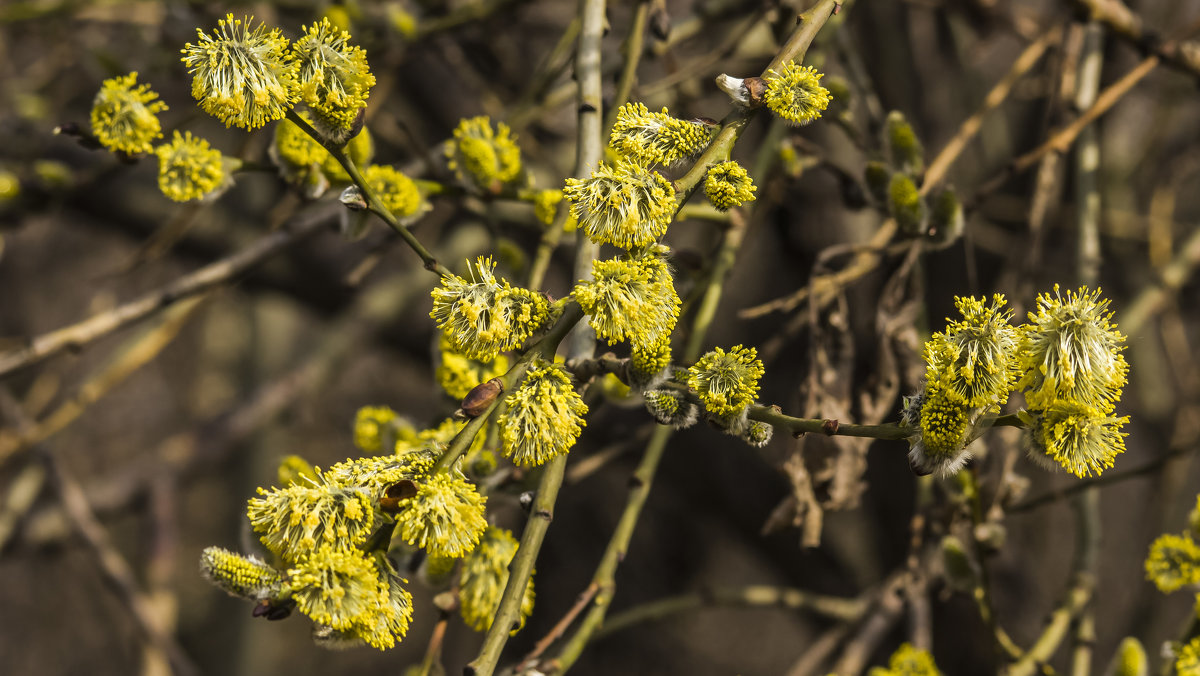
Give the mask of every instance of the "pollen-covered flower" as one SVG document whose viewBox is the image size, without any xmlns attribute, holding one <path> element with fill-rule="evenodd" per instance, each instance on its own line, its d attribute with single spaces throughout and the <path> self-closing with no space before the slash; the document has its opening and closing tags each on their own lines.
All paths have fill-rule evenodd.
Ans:
<svg viewBox="0 0 1200 676">
<path fill-rule="evenodd" d="M 460 181 L 469 186 L 473 186 L 486 193 L 498 193 L 504 184 L 511 183 L 520 175 L 521 167 L 520 149 L 506 124 L 497 122 L 494 130 L 490 118 L 482 116 L 461 120 L 453 133 L 453 138 L 446 149 L 446 155 L 450 169 L 454 171 Z"/>
<path fill-rule="evenodd" d="M 1077 477 L 1089 476 L 1093 473 L 1098 475 L 1105 469 L 1113 466 L 1115 457 L 1125 450 L 1124 438 L 1126 434 L 1119 430 L 1128 421 L 1127 417 L 1109 417 L 1095 409 L 1081 404 L 1064 402 L 1033 415 L 1034 422 L 1029 432 L 1031 440 L 1030 454 L 1040 454 L 1056 462 Z"/>
<path fill-rule="evenodd" d="M 250 499 L 247 513 L 254 531 L 262 534 L 261 541 L 271 551 L 287 561 L 292 561 L 323 544 L 335 544 L 346 547 L 358 545 L 366 541 L 375 523 L 374 506 L 366 491 L 357 487 L 344 487 L 322 481 L 307 485 L 294 485 L 280 489 L 258 489 L 259 498 Z"/>
<path fill-rule="evenodd" d="M 942 475 L 953 474 L 960 470 L 970 457 L 965 448 L 972 426 L 973 411 L 963 403 L 952 400 L 944 390 L 934 385 L 927 384 L 925 391 L 916 397 L 906 399 L 905 424 L 914 428 L 916 433 L 911 442 L 909 460 L 913 470 L 923 475 L 936 472 Z"/>
<path fill-rule="evenodd" d="M 1148 676 L 1150 672 L 1148 657 L 1144 647 L 1137 638 L 1130 636 L 1121 641 L 1105 674 L 1112 676 Z M 1200 667 L 1200 661 L 1196 664 Z"/>
<path fill-rule="evenodd" d="M 900 111 L 892 111 L 887 115 L 886 128 L 887 146 L 890 154 L 892 165 L 898 170 L 911 175 L 920 175 L 924 169 L 924 151 L 921 143 L 911 125 Z"/>
<path fill-rule="evenodd" d="M 304 27 L 304 36 L 296 40 L 292 47 L 297 67 L 298 88 L 300 99 L 309 109 L 318 123 L 333 130 L 350 131 L 360 110 L 366 107 L 370 89 L 377 82 L 369 69 L 365 52 L 362 48 L 348 44 L 351 36 L 346 32 L 333 27 L 326 17 L 319 22 Z"/>
<path fill-rule="evenodd" d="M 1025 394 L 1030 409 L 1049 409 L 1065 401 L 1093 408 L 1104 414 L 1112 412 L 1125 384 L 1128 367 L 1122 353 L 1125 338 L 1110 322 L 1109 301 L 1100 299 L 1100 290 L 1089 291 L 1086 287 L 1061 295 L 1056 284 L 1053 294 L 1040 294 L 1037 300 L 1037 313 L 1029 315 L 1030 324 L 1024 326 L 1019 347 L 1021 377 L 1019 387 L 1028 389 Z"/>
<path fill-rule="evenodd" d="M 702 356 L 688 371 L 688 384 L 697 394 L 709 412 L 721 416 L 729 416 L 739 414 L 753 401 L 758 391 L 758 381 L 766 371 L 754 348 L 745 348 L 741 345 L 736 345 L 727 352 L 718 346 Z"/>
<path fill-rule="evenodd" d="M 665 333 L 658 341 L 645 345 L 635 345 L 631 350 L 628 372 L 630 384 L 641 390 L 651 389 L 669 376 L 669 368 L 672 357 L 669 333 Z"/>
<path fill-rule="evenodd" d="M 646 408 L 658 423 L 680 429 L 688 428 L 697 421 L 699 412 L 697 406 L 682 393 L 667 389 L 649 390 L 643 393 Z"/>
<path fill-rule="evenodd" d="M 461 400 L 476 386 L 506 373 L 509 368 L 509 359 L 503 355 L 497 355 L 494 359 L 485 361 L 472 359 L 455 350 L 443 333 L 439 341 L 440 360 L 435 370 L 435 379 L 452 398 Z"/>
<path fill-rule="evenodd" d="M 821 116 L 821 112 L 826 109 L 831 99 L 829 91 L 819 84 L 823 75 L 811 66 L 800 66 L 793 61 L 785 64 L 780 72 L 771 70 L 765 78 L 767 86 L 764 98 L 767 106 L 780 117 L 798 125 L 806 124 Z"/>
<path fill-rule="evenodd" d="M 1200 548 L 1187 533 L 1180 535 L 1165 534 L 1160 536 L 1152 543 L 1145 565 L 1148 580 L 1152 581 L 1160 591 L 1167 593 L 1175 591 L 1183 587 L 1200 584 Z"/>
<path fill-rule="evenodd" d="M 704 149 L 713 137 L 714 126 L 704 122 L 682 120 L 669 115 L 666 108 L 657 113 L 651 113 L 643 103 L 630 103 L 623 104 L 618 110 L 617 119 L 611 130 L 610 145 L 627 160 L 646 166 L 656 164 L 671 165 Z"/>
<path fill-rule="evenodd" d="M 914 181 L 907 175 L 897 171 L 892 175 L 888 188 L 888 204 L 889 212 L 896 221 L 900 232 L 908 236 L 916 236 L 923 233 L 926 227 L 927 219 L 927 210 Z"/>
<path fill-rule="evenodd" d="M 756 188 L 746 170 L 739 163 L 732 161 L 725 161 L 710 167 L 706 175 L 704 186 L 705 193 L 714 207 L 721 211 L 726 211 L 745 202 L 754 200 Z"/>
<path fill-rule="evenodd" d="M 201 571 L 205 578 L 232 596 L 256 601 L 276 596 L 281 591 L 282 579 L 279 571 L 253 556 L 247 557 L 219 547 L 207 547 L 202 551 L 200 565 Z"/>
<path fill-rule="evenodd" d="M 318 474 L 316 469 L 302 457 L 292 454 L 282 458 L 277 468 L 277 477 L 280 485 L 285 487 L 297 484 L 309 484 L 318 480 Z"/>
<path fill-rule="evenodd" d="M 161 125 L 156 113 L 167 109 L 167 105 L 158 99 L 158 94 L 150 89 L 148 84 L 137 84 L 138 72 L 132 72 L 128 75 L 111 78 L 104 81 L 94 100 L 90 115 L 92 132 L 103 146 L 109 150 L 135 154 L 151 152 L 153 139 L 162 138 Z"/>
<path fill-rule="evenodd" d="M 918 649 L 907 643 L 903 643 L 893 654 L 886 669 L 878 667 L 871 669 L 868 676 L 941 676 L 937 668 L 932 656 L 928 651 Z"/>
<path fill-rule="evenodd" d="M 459 592 L 460 611 L 465 623 L 476 631 L 482 632 L 490 630 L 509 577 L 509 566 L 520 545 L 509 531 L 491 526 L 486 530 L 479 544 L 463 561 Z M 532 577 L 526 586 L 519 608 L 519 626 L 513 633 L 523 627 L 527 617 L 532 613 L 534 602 L 534 589 Z"/>
<path fill-rule="evenodd" d="M 473 550 L 487 524 L 484 514 L 486 498 L 479 494 L 473 484 L 462 478 L 440 472 L 417 486 L 417 495 L 400 501 L 399 512 L 396 517 L 399 535 L 409 544 L 425 549 L 428 554 L 439 556 L 460 557 Z"/>
<path fill-rule="evenodd" d="M 355 444 L 363 451 L 369 453 L 379 453 L 390 425 L 398 419 L 398 413 L 386 406 L 377 407 L 367 406 L 359 409 L 356 414 L 354 425 L 354 436 Z"/>
<path fill-rule="evenodd" d="M 533 362 L 521 384 L 506 400 L 507 407 L 498 420 L 505 455 L 520 467 L 532 467 L 540 465 L 568 451 L 574 444 L 586 422 L 584 418 L 588 409 L 574 388 L 570 375 L 562 367 L 538 359 Z"/>
<path fill-rule="evenodd" d="M 352 640 L 356 639 L 380 650 L 391 648 L 406 635 L 413 615 L 412 595 L 402 586 L 408 581 L 401 577 L 383 553 L 375 553 L 373 557 L 380 576 L 381 587 L 385 589 L 385 593 L 375 598 L 376 605 L 371 612 L 365 613 L 344 633 L 346 638 Z"/>
<path fill-rule="evenodd" d="M 659 345 L 673 330 L 678 317 L 680 304 L 667 263 L 657 255 L 650 253 L 635 257 L 593 261 L 593 280 L 579 282 L 572 293 L 589 317 L 589 323 L 598 336 L 611 344 L 627 339 L 636 347 L 643 348 Z"/>
<path fill-rule="evenodd" d="M 340 631 L 351 630 L 356 624 L 373 625 L 378 611 L 388 603 L 389 586 L 381 579 L 374 559 L 358 549 L 340 547 L 332 543 L 325 543 L 313 551 L 300 556 L 288 571 L 290 590 L 299 610 L 314 621 Z"/>
<path fill-rule="evenodd" d="M 227 164 L 220 151 L 211 148 L 207 141 L 188 132 L 175 131 L 173 140 L 154 149 L 159 161 L 158 184 L 164 195 L 174 201 L 184 202 L 212 197 L 232 183 L 227 170 Z"/>
<path fill-rule="evenodd" d="M 1200 676 L 1200 637 L 1196 637 L 1180 647 L 1176 655 L 1174 667 L 1176 676 Z"/>
<path fill-rule="evenodd" d="M 957 296 L 954 303 L 964 319 L 948 321 L 945 331 L 933 335 L 924 347 L 924 356 L 927 363 L 926 380 L 936 383 L 949 399 L 976 408 L 1004 405 L 1015 384 L 1017 366 L 1014 358 L 1019 333 L 1009 322 L 1011 311 L 1003 309 L 1006 301 L 1003 295 L 995 294 L 988 305 L 984 299 Z"/>
<path fill-rule="evenodd" d="M 494 277 L 495 264 L 490 258 L 480 257 L 474 266 L 469 266 L 469 280 L 452 274 L 442 278 L 440 285 L 432 291 L 433 305 L 430 317 L 435 320 L 453 348 L 471 359 L 486 361 L 494 359 L 499 352 L 517 348 L 545 323 L 549 315 L 549 304 L 543 296 L 523 288 L 511 286 L 507 281 Z"/>
<path fill-rule="evenodd" d="M 591 240 L 597 243 L 610 243 L 627 249 L 644 246 L 653 242 L 663 235 L 674 216 L 676 208 L 674 187 L 659 174 L 631 163 L 622 162 L 616 165 L 601 164 L 588 179 L 567 178 L 564 192 L 571 203 L 572 213 Z"/>
<path fill-rule="evenodd" d="M 558 205 L 563 200 L 564 196 L 562 189 L 547 189 L 538 191 L 533 198 L 535 217 L 544 225 L 548 226 L 552 225 L 557 214 Z"/>
<path fill-rule="evenodd" d="M 422 209 L 423 201 L 415 182 L 405 174 L 388 165 L 370 165 L 363 173 L 363 177 L 368 186 L 372 189 L 386 208 L 402 221 L 418 213 Z"/>
<path fill-rule="evenodd" d="M 426 479 L 439 454 L 431 450 L 410 451 L 400 455 L 385 455 L 351 459 L 335 464 L 323 473 L 324 480 L 333 486 L 360 491 L 376 501 L 387 487 L 402 481 L 420 482 Z"/>
<path fill-rule="evenodd" d="M 268 31 L 264 23 L 252 28 L 253 18 L 237 19 L 229 13 L 211 36 L 198 29 L 198 44 L 188 43 L 182 51 L 183 59 L 192 77 L 192 94 L 204 110 L 226 124 L 252 130 L 285 116 L 298 94 L 294 65 L 288 50 L 288 41 L 277 28 Z"/>
</svg>

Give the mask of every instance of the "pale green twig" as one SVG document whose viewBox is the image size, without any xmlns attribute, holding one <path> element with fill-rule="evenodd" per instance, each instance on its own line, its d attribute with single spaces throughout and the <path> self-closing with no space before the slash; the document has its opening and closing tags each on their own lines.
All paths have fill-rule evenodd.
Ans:
<svg viewBox="0 0 1200 676">
<path fill-rule="evenodd" d="M 358 187 L 367 202 L 368 209 L 391 227 L 422 260 L 425 268 L 441 276 L 451 275 L 449 270 L 440 264 L 407 227 L 401 224 L 395 216 L 382 202 L 376 193 L 367 183 L 356 165 L 350 159 L 342 146 L 330 143 L 301 116 L 291 108 L 287 112 L 287 119 L 305 132 L 324 147 L 339 163 L 351 178 L 352 182 Z"/>
<path fill-rule="evenodd" d="M 864 598 L 844 598 L 822 595 L 798 589 L 760 585 L 752 585 L 743 587 L 713 587 L 686 594 L 664 598 L 633 607 L 606 620 L 603 626 L 594 634 L 596 639 L 624 630 L 639 623 L 662 620 L 670 616 L 704 608 L 723 606 L 730 607 L 760 607 L 810 611 L 814 614 L 845 622 L 854 622 L 862 616 L 870 604 Z"/>
<path fill-rule="evenodd" d="M 532 509 L 517 552 L 509 566 L 509 577 L 492 623 L 478 656 L 464 670 L 465 674 L 492 675 L 512 628 L 519 615 L 521 602 L 546 532 L 553 517 L 553 510 L 566 467 L 567 455 L 563 454 L 554 458 L 543 467 Z M 605 19 L 605 0 L 581 0 L 579 8 L 580 32 L 575 60 L 576 78 L 578 85 L 578 123 L 576 175 L 581 176 L 598 164 L 603 154 L 601 120 L 601 48 Z M 588 240 L 580 228 L 575 263 L 576 279 L 590 279 L 592 262 L 598 252 L 598 246 Z M 570 358 L 590 358 L 594 345 L 594 333 L 586 326 L 580 326 L 568 350 Z M 575 325 L 583 314 L 579 314 L 570 324 Z"/>
<path fill-rule="evenodd" d="M 1074 148 L 1078 283 L 1094 288 L 1098 285 L 1100 264 L 1100 219 L 1101 201 L 1099 189 L 1100 137 L 1094 124 L 1083 129 Z M 1094 578 L 1097 574 L 1099 540 L 1101 525 L 1099 489 L 1093 486 L 1076 497 L 1077 556 L 1081 572 Z M 1103 58 L 1103 31 L 1098 23 L 1092 22 L 1085 29 L 1075 93 L 1075 107 L 1083 111 L 1094 105 L 1099 91 Z M 1075 648 L 1072 657 L 1071 673 L 1075 676 L 1084 676 L 1091 672 L 1092 646 L 1095 636 L 1095 622 L 1092 609 L 1084 607 L 1076 619 Z"/>
<path fill-rule="evenodd" d="M 616 123 L 618 109 L 628 101 L 632 91 L 644 46 L 644 36 L 650 5 L 649 0 L 639 0 L 634 12 L 629 32 L 624 43 L 622 68 L 609 109 L 605 114 L 602 129 L 609 129 Z"/>
<path fill-rule="evenodd" d="M 247 247 L 231 255 L 185 275 L 159 289 L 73 324 L 29 339 L 27 346 L 0 353 L 0 378 L 19 368 L 36 363 L 67 349 L 77 349 L 117 330 L 174 304 L 185 298 L 193 296 L 232 280 L 288 246 L 316 232 L 329 222 L 328 213 L 322 210 L 303 216 L 291 227 L 268 234 Z"/>
</svg>

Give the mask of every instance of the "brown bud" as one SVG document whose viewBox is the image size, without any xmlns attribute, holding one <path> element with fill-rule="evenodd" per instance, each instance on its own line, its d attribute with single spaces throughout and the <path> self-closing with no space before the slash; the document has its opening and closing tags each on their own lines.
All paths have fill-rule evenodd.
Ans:
<svg viewBox="0 0 1200 676">
<path fill-rule="evenodd" d="M 649 17 L 649 24 L 652 34 L 659 40 L 664 41 L 668 39 L 670 34 L 671 24 L 670 16 L 665 6 L 665 2 L 659 1 L 655 2 Z"/>
<path fill-rule="evenodd" d="M 762 78 L 755 76 L 745 78 L 743 82 L 748 98 L 748 107 L 754 108 L 763 105 L 765 102 L 764 98 L 767 88 L 767 83 Z"/>
<path fill-rule="evenodd" d="M 294 602 L 284 602 L 277 604 L 270 599 L 261 599 L 254 607 L 252 611 L 252 617 L 265 617 L 271 621 L 277 621 L 287 618 L 291 613 L 294 606 Z"/>
<path fill-rule="evenodd" d="M 386 513 L 394 514 L 399 511 L 399 503 L 403 500 L 414 497 L 417 493 L 417 486 L 412 480 L 403 480 L 390 485 L 385 489 L 384 494 L 380 499 L 380 509 Z"/>
<path fill-rule="evenodd" d="M 825 419 L 822 424 L 822 431 L 827 435 L 832 436 L 837 434 L 839 427 L 839 421 L 835 419 Z"/>
<path fill-rule="evenodd" d="M 468 418 L 476 418 L 489 408 L 503 390 L 502 381 L 498 378 L 494 378 L 473 388 L 462 401 L 460 410 Z"/>
</svg>

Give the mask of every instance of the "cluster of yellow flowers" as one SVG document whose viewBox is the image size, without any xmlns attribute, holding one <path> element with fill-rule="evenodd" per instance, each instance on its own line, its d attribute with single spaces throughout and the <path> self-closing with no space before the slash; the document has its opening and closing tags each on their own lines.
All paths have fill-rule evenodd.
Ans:
<svg viewBox="0 0 1200 676">
<path fill-rule="evenodd" d="M 520 287 L 515 287 L 505 280 L 497 278 L 494 273 L 496 265 L 490 257 L 480 257 L 473 266 L 468 263 L 468 279 L 451 274 L 443 277 L 439 286 L 432 291 L 433 307 L 430 316 L 437 324 L 452 349 L 471 359 L 482 361 L 493 361 L 500 352 L 517 348 L 546 323 L 549 318 L 549 303 L 542 295 Z"/>
<path fill-rule="evenodd" d="M 366 450 L 385 454 L 347 460 L 322 471 L 292 456 L 280 466 L 280 478 L 287 478 L 282 488 L 260 489 L 247 508 L 250 524 L 274 559 L 271 563 L 211 546 L 201 556 L 201 570 L 215 584 L 233 595 L 256 601 L 268 617 L 282 617 L 293 607 L 314 621 L 314 638 L 323 645 L 335 646 L 364 643 L 380 649 L 391 647 L 406 634 L 412 614 L 412 601 L 404 580 L 387 554 L 393 537 L 422 550 L 432 559 L 464 559 L 461 587 L 464 620 L 473 627 L 486 626 L 482 619 L 494 615 L 517 544 L 508 532 L 489 527 L 485 517 L 486 497 L 456 468 L 440 471 L 434 465 L 447 444 L 465 425 L 452 418 L 433 428 L 417 432 L 387 407 L 365 407 L 357 413 L 354 428 L 355 443 Z M 523 618 L 532 608 L 532 586 L 522 607 Z M 478 454 L 483 436 L 471 449 Z"/>
<path fill-rule="evenodd" d="M 464 185 L 485 194 L 499 194 L 506 185 L 512 185 L 520 176 L 522 168 L 520 150 L 507 125 L 499 122 L 494 129 L 490 117 L 480 116 L 462 120 L 453 132 L 453 136 L 445 151 L 449 167 Z"/>
<path fill-rule="evenodd" d="M 917 472 L 955 473 L 970 458 L 966 447 L 991 421 L 1013 391 L 1024 390 L 1028 409 L 1020 414 L 1027 426 L 1031 458 L 1047 464 L 1057 464 L 1079 477 L 1101 473 L 1124 448 L 1124 435 L 1119 429 L 1128 419 L 1111 417 L 1126 379 L 1127 366 L 1121 354 L 1124 338 L 1111 324 L 1107 301 L 1085 288 L 1061 295 L 1057 286 L 1052 294 L 1040 294 L 1028 324 L 1012 327 L 1003 295 L 994 295 L 989 304 L 982 299 L 956 298 L 956 304 L 963 319 L 950 321 L 945 331 L 933 335 L 925 344 L 926 380 L 923 392 L 906 400 L 903 423 L 915 429 L 909 458 Z"/>
<path fill-rule="evenodd" d="M 823 75 L 811 66 L 802 66 L 792 61 L 783 65 L 779 71 L 772 70 L 765 76 L 766 86 L 764 97 L 766 105 L 780 117 L 794 124 L 804 125 L 820 117 L 822 112 L 827 108 L 831 100 L 830 92 L 819 83 Z"/>
<path fill-rule="evenodd" d="M 875 667 L 868 671 L 868 676 L 940 676 L 941 672 L 937 668 L 932 655 L 927 651 L 916 648 L 908 643 L 904 643 L 890 656 L 888 668 Z"/>
<path fill-rule="evenodd" d="M 369 155 L 370 139 L 359 133 L 361 115 L 374 82 L 363 49 L 349 44 L 350 34 L 334 28 L 326 18 L 304 28 L 304 35 L 291 44 L 278 29 L 228 14 L 210 34 L 198 29 L 198 41 L 184 46 L 182 59 L 192 78 L 192 94 L 202 109 L 228 125 L 252 130 L 278 119 L 303 104 L 305 120 L 317 126 L 325 142 L 342 145 L 353 138 L 363 139 L 349 149 L 351 154 Z M 134 155 L 154 152 L 159 159 L 161 192 L 174 201 L 211 200 L 232 184 L 232 173 L 240 164 L 216 151 L 202 138 L 176 132 L 171 142 L 155 147 L 153 141 L 163 135 L 158 113 L 168 108 L 148 85 L 137 83 L 137 72 L 104 81 L 94 101 L 91 116 L 92 133 L 100 144 L 113 151 Z M 318 142 L 305 136 L 298 128 L 278 127 L 272 153 L 286 179 L 316 197 L 328 186 L 328 179 L 350 181 Z M 420 200 L 409 180 L 396 199 L 401 216 L 417 212 Z"/>
<path fill-rule="evenodd" d="M 874 160 L 867 162 L 864 172 L 864 179 L 871 195 L 881 209 L 885 209 L 895 220 L 899 231 L 907 237 L 922 237 L 935 244 L 944 246 L 958 238 L 962 233 L 965 223 L 962 206 L 953 188 L 942 188 L 929 197 L 923 197 L 917 185 L 922 181 L 925 168 L 923 147 L 913 127 L 901 111 L 891 111 L 887 117 L 883 138 L 887 161 Z"/>
<path fill-rule="evenodd" d="M 1164 594 L 1187 588 L 1194 593 L 1200 591 L 1200 545 L 1196 541 L 1196 537 L 1200 537 L 1200 495 L 1198 495 L 1196 505 L 1189 514 L 1187 530 L 1179 534 L 1165 533 L 1156 538 L 1150 547 L 1145 563 L 1146 577 Z M 1169 653 L 1164 649 L 1165 654 L 1174 654 L 1176 674 L 1200 676 L 1200 637 L 1193 637 L 1185 643 L 1169 643 Z M 1200 593 L 1196 593 L 1194 613 L 1200 617 Z"/>
</svg>

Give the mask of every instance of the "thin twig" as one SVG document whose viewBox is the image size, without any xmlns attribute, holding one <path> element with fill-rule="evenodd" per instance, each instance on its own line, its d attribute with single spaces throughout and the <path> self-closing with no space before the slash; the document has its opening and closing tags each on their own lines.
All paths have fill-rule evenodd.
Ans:
<svg viewBox="0 0 1200 676">
<path fill-rule="evenodd" d="M 21 451 L 45 440 L 65 428 L 114 387 L 157 356 L 173 340 L 204 297 L 190 298 L 171 310 L 160 324 L 119 349 L 115 360 L 90 378 L 80 387 L 77 393 L 62 404 L 43 420 L 33 424 L 13 435 L 0 435 L 0 466 Z"/>
<path fill-rule="evenodd" d="M 65 512 L 72 526 L 88 546 L 95 558 L 100 574 L 128 611 L 135 625 L 146 642 L 150 659 L 169 663 L 177 676 L 197 676 L 200 672 L 171 635 L 151 598 L 140 589 L 137 577 L 129 564 L 112 543 L 107 531 L 92 512 L 82 488 L 64 469 L 54 454 L 43 446 L 37 445 L 38 455 L 52 484 L 56 489 Z M 19 430 L 26 431 L 33 425 L 7 390 L 0 390 L 0 410 Z"/>
<path fill-rule="evenodd" d="M 415 236 L 408 227 L 400 223 L 394 214 L 383 203 L 376 192 L 366 181 L 357 167 L 347 154 L 344 147 L 329 142 L 298 113 L 290 108 L 287 112 L 287 119 L 324 147 L 340 164 L 360 191 L 366 201 L 368 209 L 382 220 L 398 234 L 401 238 L 421 259 L 426 269 L 443 277 L 451 274 L 449 270 L 440 264 L 436 259 Z"/>
<path fill-rule="evenodd" d="M 1121 471 L 1110 471 L 1099 476 L 1076 481 L 1062 488 L 1025 500 L 1007 508 L 1006 512 L 1010 514 L 1026 512 L 1073 496 L 1090 488 L 1106 486 L 1122 482 L 1157 472 L 1169 462 L 1179 456 L 1197 451 L 1196 446 L 1182 445 L 1170 449 L 1158 457 L 1135 468 Z"/>
<path fill-rule="evenodd" d="M 463 671 L 467 675 L 492 676 L 512 628 L 519 614 L 521 602 L 546 533 L 553 518 L 553 510 L 565 471 L 567 455 L 562 453 L 544 466 L 532 507 L 530 519 L 527 523 L 517 552 L 509 566 L 509 576 L 493 621 L 478 655 Z M 603 156 L 602 119 L 601 45 L 605 21 L 605 0 L 581 0 L 579 7 L 580 33 L 575 60 L 578 114 L 575 175 L 583 176 L 598 164 Z M 574 271 L 577 279 L 591 279 L 592 263 L 599 251 L 598 246 L 588 240 L 579 228 Z M 595 340 L 590 327 L 583 325 L 578 328 L 568 348 L 568 358 L 586 358 L 591 356 Z M 571 324 L 578 324 L 581 314 Z"/>
<path fill-rule="evenodd" d="M 637 71 L 644 48 L 644 36 L 650 8 L 650 0 L 639 0 L 634 11 L 629 31 L 624 43 L 622 69 L 612 98 L 603 119 L 602 130 L 609 129 L 616 123 L 618 109 L 628 101 L 637 78 Z"/>
<path fill-rule="evenodd" d="M 846 646 L 830 673 L 839 674 L 857 674 L 861 672 L 877 646 L 900 616 L 904 606 L 902 594 L 905 575 L 901 574 L 895 576 L 885 585 L 872 609 L 854 637 Z"/>
<path fill-rule="evenodd" d="M 712 587 L 686 594 L 659 599 L 630 608 L 607 619 L 594 636 L 595 641 L 644 622 L 663 620 L 671 616 L 706 608 L 718 607 L 777 608 L 808 611 L 816 615 L 843 622 L 853 622 L 862 617 L 870 604 L 864 598 L 845 598 L 822 595 L 799 589 L 759 585 L 740 587 Z"/>
<path fill-rule="evenodd" d="M 996 191 L 1011 178 L 1029 169 L 1039 162 L 1045 154 L 1066 152 L 1079 135 L 1086 127 L 1105 113 L 1138 83 L 1153 71 L 1160 62 L 1159 56 L 1151 56 L 1141 62 L 1133 69 L 1100 93 L 1094 103 L 1075 120 L 1067 125 L 1052 132 L 1047 140 L 1036 148 L 1014 159 L 1005 170 L 983 184 L 976 192 L 971 201 L 963 206 L 969 209 L 974 208 L 985 197 Z"/>
<path fill-rule="evenodd" d="M 301 216 L 292 227 L 269 234 L 251 245 L 227 257 L 181 277 L 161 288 L 133 300 L 74 324 L 29 339 L 27 346 L 0 354 L 0 378 L 25 366 L 37 363 L 64 350 L 76 350 L 123 327 L 164 309 L 185 298 L 193 296 L 230 281 L 287 247 L 315 233 L 332 220 L 333 212 L 329 209 L 319 209 Z"/>
<path fill-rule="evenodd" d="M 1019 55 L 1003 78 L 988 92 L 978 110 L 962 122 L 955 134 L 943 147 L 936 157 L 931 161 L 926 171 L 920 193 L 926 195 L 942 181 L 951 166 L 982 127 L 983 120 L 988 114 L 1006 100 L 1015 84 L 1037 63 L 1048 48 L 1060 40 L 1062 32 L 1059 25 L 1045 32 Z"/>
<path fill-rule="evenodd" d="M 1162 42 L 1160 37 L 1145 29 L 1143 20 L 1119 0 L 1073 0 L 1076 5 L 1089 12 L 1093 20 L 1101 22 L 1116 36 L 1129 42 L 1139 49 L 1150 52 L 1170 66 L 1200 77 L 1200 43 L 1174 40 Z"/>
<path fill-rule="evenodd" d="M 599 591 L 599 586 L 592 582 L 577 597 L 576 601 L 544 637 L 538 640 L 533 649 L 523 657 L 515 670 L 516 673 L 523 673 L 525 669 L 534 665 L 539 657 L 557 640 L 564 634 L 574 620 L 591 601 Z"/>
</svg>

